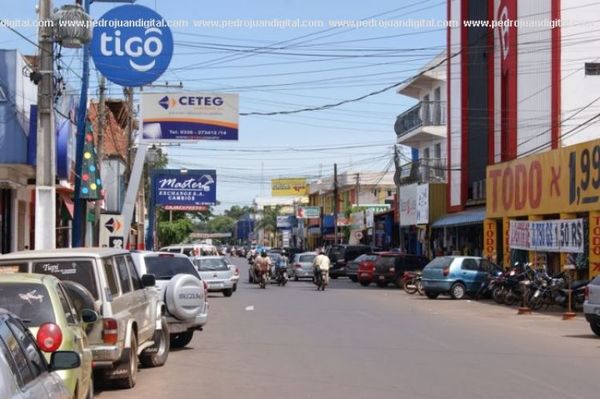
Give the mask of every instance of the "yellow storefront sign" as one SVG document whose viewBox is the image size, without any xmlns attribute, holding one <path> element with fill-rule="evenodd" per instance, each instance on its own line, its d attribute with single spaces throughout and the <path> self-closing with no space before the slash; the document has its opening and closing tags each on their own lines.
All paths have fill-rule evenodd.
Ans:
<svg viewBox="0 0 600 399">
<path fill-rule="evenodd" d="M 519 216 L 582 212 L 600 209 L 600 139 L 546 152 L 487 167 L 486 194 L 487 218 L 515 217 Z"/>
<path fill-rule="evenodd" d="M 595 212 L 590 212 L 589 219 L 589 278 L 591 279 L 599 275 L 600 275 L 600 210 Z"/>
<path fill-rule="evenodd" d="M 272 179 L 272 196 L 276 197 L 277 196 L 307 196 L 309 188 L 305 178 L 283 178 L 279 179 Z"/>
</svg>

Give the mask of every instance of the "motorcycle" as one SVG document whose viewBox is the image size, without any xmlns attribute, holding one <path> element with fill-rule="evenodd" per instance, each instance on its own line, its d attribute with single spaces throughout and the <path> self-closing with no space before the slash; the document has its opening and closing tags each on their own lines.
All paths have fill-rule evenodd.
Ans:
<svg viewBox="0 0 600 399">
<path fill-rule="evenodd" d="M 406 293 L 412 295 L 418 292 L 421 297 L 424 293 L 422 282 L 422 274 L 419 272 L 405 272 L 402 277 L 403 281 L 403 287 Z"/>
<path fill-rule="evenodd" d="M 278 267 L 277 269 L 276 267 L 276 281 L 279 287 L 280 286 L 285 286 L 288 280 L 287 272 L 286 268 L 282 267 Z"/>
<path fill-rule="evenodd" d="M 329 276 L 327 270 L 319 270 L 319 271 L 315 273 L 315 278 L 314 282 L 317 286 L 317 290 L 319 290 L 324 291 L 326 286 L 328 285 Z"/>
</svg>

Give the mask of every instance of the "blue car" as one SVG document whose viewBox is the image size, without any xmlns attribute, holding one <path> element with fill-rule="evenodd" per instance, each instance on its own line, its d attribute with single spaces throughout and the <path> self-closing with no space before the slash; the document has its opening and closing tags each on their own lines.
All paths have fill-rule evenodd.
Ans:
<svg viewBox="0 0 600 399">
<path fill-rule="evenodd" d="M 494 272 L 498 267 L 485 259 L 480 257 L 468 256 L 444 256 L 436 258 L 426 265 L 422 273 L 422 282 L 425 293 L 428 298 L 433 299 L 437 298 L 441 294 L 448 294 L 455 299 L 463 299 L 467 294 L 476 294 L 486 281 L 489 274 Z"/>
</svg>

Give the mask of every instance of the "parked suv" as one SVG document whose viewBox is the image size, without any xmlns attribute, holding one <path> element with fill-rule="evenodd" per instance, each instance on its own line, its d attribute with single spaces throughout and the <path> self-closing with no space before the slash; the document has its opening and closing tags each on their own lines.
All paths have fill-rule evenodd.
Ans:
<svg viewBox="0 0 600 399">
<path fill-rule="evenodd" d="M 340 244 L 332 246 L 327 249 L 326 254 L 329 257 L 331 264 L 329 273 L 331 278 L 335 279 L 342 276 L 346 276 L 346 267 L 347 263 L 354 260 L 361 255 L 371 252 L 371 247 L 364 245 L 355 245 Z"/>
<path fill-rule="evenodd" d="M 207 286 L 201 279 L 195 267 L 188 256 L 178 253 L 142 251 L 138 252 L 131 252 L 138 274 L 153 274 L 156 278 L 157 286 L 160 292 L 160 296 L 166 305 L 166 316 L 169 329 L 171 347 L 185 347 L 191 340 L 195 330 L 201 330 L 207 321 L 208 305 L 206 292 Z"/>
<path fill-rule="evenodd" d="M 138 357 L 143 366 L 152 367 L 161 366 L 166 362 L 169 351 L 169 338 L 164 303 L 160 300 L 153 275 L 144 275 L 140 277 L 134 265 L 130 252 L 122 249 L 100 248 L 78 248 L 43 251 L 23 251 L 0 256 L 0 268 L 52 275 L 63 281 L 73 281 L 84 287 L 94 299 L 93 307 L 101 316 L 102 322 L 95 323 L 87 334 L 89 343 L 92 349 L 94 365 L 98 378 L 111 380 L 119 387 L 130 388 L 135 385 L 138 368 Z"/>
<path fill-rule="evenodd" d="M 388 252 L 386 253 L 380 253 L 375 263 L 375 271 L 373 277 L 373 279 L 379 287 L 386 287 L 390 283 L 394 283 L 398 288 L 403 288 L 402 278 L 405 271 L 420 271 L 426 266 L 429 261 L 426 257 L 415 255 L 400 253 Z"/>
<path fill-rule="evenodd" d="M 586 319 L 589 323 L 592 330 L 596 335 L 600 336 L 600 276 L 597 276 L 589 283 L 586 289 L 586 299 L 584 303 L 584 312 Z"/>
</svg>

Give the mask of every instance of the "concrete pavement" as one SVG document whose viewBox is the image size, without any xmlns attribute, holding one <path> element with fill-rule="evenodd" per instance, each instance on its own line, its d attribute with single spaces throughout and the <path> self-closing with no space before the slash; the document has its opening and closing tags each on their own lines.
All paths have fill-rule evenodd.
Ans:
<svg viewBox="0 0 600 399">
<path fill-rule="evenodd" d="M 246 262 L 236 257 L 233 261 L 241 266 L 242 279 L 233 298 L 211 293 L 209 322 L 204 331 L 196 334 L 189 348 L 172 352 L 165 367 L 141 370 L 134 390 L 98 392 L 100 399 L 134 398 L 271 398 L 282 397 L 287 398 L 502 398 L 541 397 L 546 398 L 587 398 L 597 396 L 600 390 L 597 374 L 600 369 L 600 339 L 593 336 L 587 324 L 581 317 L 571 321 L 562 321 L 559 314 L 518 316 L 515 309 L 488 303 L 445 299 L 429 300 L 423 297 L 408 295 L 397 289 L 364 288 L 345 279 L 333 280 L 329 290 L 320 293 L 308 282 L 291 282 L 285 287 L 269 286 L 265 291 L 247 283 Z"/>
</svg>

